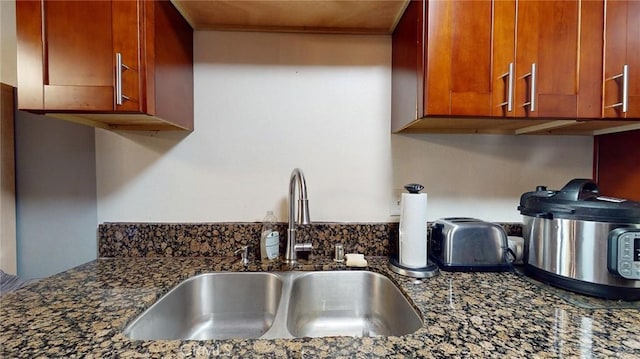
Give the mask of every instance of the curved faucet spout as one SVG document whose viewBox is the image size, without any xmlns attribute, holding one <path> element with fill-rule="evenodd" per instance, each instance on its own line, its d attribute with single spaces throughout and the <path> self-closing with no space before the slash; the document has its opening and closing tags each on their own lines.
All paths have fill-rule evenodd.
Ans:
<svg viewBox="0 0 640 359">
<path fill-rule="evenodd" d="M 311 224 L 307 195 L 306 180 L 303 173 L 299 168 L 295 168 L 291 174 L 289 185 L 289 218 L 288 235 L 285 256 L 285 261 L 292 263 L 296 261 L 296 232 L 295 209 L 295 198 L 296 186 L 298 189 L 298 210 L 297 212 L 298 224 Z"/>
</svg>

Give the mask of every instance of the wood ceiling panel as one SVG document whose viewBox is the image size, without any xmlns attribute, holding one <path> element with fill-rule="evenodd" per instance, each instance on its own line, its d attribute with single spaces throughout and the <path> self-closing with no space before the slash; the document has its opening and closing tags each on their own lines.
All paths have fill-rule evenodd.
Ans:
<svg viewBox="0 0 640 359">
<path fill-rule="evenodd" d="M 171 1 L 195 30 L 228 30 L 297 32 L 390 34 L 407 6 L 409 0 L 173 0 Z"/>
</svg>

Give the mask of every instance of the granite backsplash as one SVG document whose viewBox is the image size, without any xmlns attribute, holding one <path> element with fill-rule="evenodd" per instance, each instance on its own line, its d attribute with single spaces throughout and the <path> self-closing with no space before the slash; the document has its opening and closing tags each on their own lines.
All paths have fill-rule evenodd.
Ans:
<svg viewBox="0 0 640 359">
<path fill-rule="evenodd" d="M 250 257 L 259 259 L 259 241 L 262 222 L 242 223 L 113 223 L 100 224 L 98 228 L 98 256 L 102 258 L 111 257 L 194 257 L 233 256 L 234 251 L 245 245 L 250 245 Z M 310 242 L 313 246 L 312 256 L 333 257 L 335 244 L 342 243 L 346 253 L 362 253 L 367 256 L 387 256 L 397 253 L 398 223 L 316 223 L 297 226 L 297 243 Z M 522 225 L 519 223 L 501 223 L 508 235 L 522 236 Z M 287 223 L 277 223 L 276 228 L 281 235 L 280 252 L 284 253 Z"/>
</svg>

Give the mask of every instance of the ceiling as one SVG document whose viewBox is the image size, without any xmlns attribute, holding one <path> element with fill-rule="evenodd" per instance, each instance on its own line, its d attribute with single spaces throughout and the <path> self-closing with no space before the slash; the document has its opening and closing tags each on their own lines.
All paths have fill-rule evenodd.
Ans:
<svg viewBox="0 0 640 359">
<path fill-rule="evenodd" d="M 302 32 L 327 33 L 366 34 L 391 34 L 407 5 L 409 0 L 171 0 L 175 6 L 195 30 L 229 30 L 252 31 Z"/>
</svg>

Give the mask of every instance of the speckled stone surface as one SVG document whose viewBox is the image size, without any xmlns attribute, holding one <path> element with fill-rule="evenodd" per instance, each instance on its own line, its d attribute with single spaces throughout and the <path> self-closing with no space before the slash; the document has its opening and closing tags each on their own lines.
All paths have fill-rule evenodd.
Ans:
<svg viewBox="0 0 640 359">
<path fill-rule="evenodd" d="M 245 245 L 249 245 L 253 259 L 259 257 L 259 241 L 262 223 L 205 223 L 183 224 L 161 223 L 104 223 L 98 227 L 98 241 L 99 257 L 159 257 L 232 256 L 234 251 Z M 313 245 L 312 256 L 321 257 L 333 256 L 335 244 L 342 243 L 346 253 L 360 253 L 370 256 L 388 256 L 393 253 L 397 253 L 398 223 L 316 223 L 297 227 L 297 242 L 307 242 Z M 509 235 L 522 236 L 522 225 L 517 223 L 505 223 L 501 224 Z M 287 223 L 278 223 L 276 228 L 280 234 L 280 253 L 284 253 Z"/>
<path fill-rule="evenodd" d="M 155 223 L 104 223 L 98 227 L 99 257 L 164 257 L 168 256 L 181 257 L 204 256 L 232 256 L 233 252 L 244 245 L 249 245 L 253 259 L 259 257 L 259 240 L 262 227 L 262 223 L 207 223 L 185 224 Z M 386 256 L 389 252 L 390 244 L 398 235 L 398 223 L 315 223 L 311 225 L 302 225 L 297 227 L 297 242 L 308 242 L 313 244 L 312 256 L 331 256 L 337 243 L 343 244 L 346 252 L 356 252 L 374 256 Z M 284 253 L 287 223 L 278 223 L 276 228 L 280 234 L 280 253 Z"/>
<path fill-rule="evenodd" d="M 365 269 L 381 273 L 392 279 L 422 314 L 424 326 L 412 334 L 398 337 L 333 337 L 265 340 L 258 339 L 139 341 L 129 339 L 121 333 L 125 325 L 180 281 L 196 274 L 217 271 L 308 270 L 345 270 L 344 265 L 328 260 L 317 259 L 290 267 L 279 262 L 267 263 L 252 262 L 246 269 L 233 257 L 159 257 L 155 258 L 108 258 L 96 260 L 30 285 L 0 298 L 0 358 L 64 357 L 69 358 L 382 358 L 562 358 L 568 357 L 599 358 L 640 358 L 640 311 L 636 309 L 583 309 L 513 273 L 443 273 L 435 278 L 417 280 L 392 273 L 387 269 L 385 257 L 368 257 L 369 266 Z"/>
</svg>

